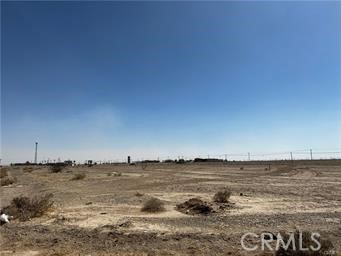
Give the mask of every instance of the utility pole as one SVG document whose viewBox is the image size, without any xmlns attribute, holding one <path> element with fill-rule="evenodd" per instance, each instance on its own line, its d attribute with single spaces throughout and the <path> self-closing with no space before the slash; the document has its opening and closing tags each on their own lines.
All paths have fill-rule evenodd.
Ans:
<svg viewBox="0 0 341 256">
<path fill-rule="evenodd" d="M 225 156 L 225 161 L 227 161 L 227 154 L 223 155 Z"/>
<path fill-rule="evenodd" d="M 312 149 L 310 149 L 310 156 L 311 160 L 313 160 Z"/>
<path fill-rule="evenodd" d="M 38 146 L 38 142 L 35 142 L 35 154 L 34 163 L 37 164 L 37 152 Z"/>
<path fill-rule="evenodd" d="M 250 152 L 248 152 L 248 161 L 250 161 Z"/>
<path fill-rule="evenodd" d="M 293 161 L 293 156 L 291 151 L 290 154 L 291 161 Z"/>
</svg>

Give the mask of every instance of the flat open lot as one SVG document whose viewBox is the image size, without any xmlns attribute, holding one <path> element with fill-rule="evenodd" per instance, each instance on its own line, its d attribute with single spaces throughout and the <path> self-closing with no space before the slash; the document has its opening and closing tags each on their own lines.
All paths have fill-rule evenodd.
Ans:
<svg viewBox="0 0 341 256">
<path fill-rule="evenodd" d="M 331 240 L 340 255 L 341 249 L 341 161 L 326 161 L 296 162 L 291 165 L 272 164 L 270 170 L 261 164 L 224 164 L 220 163 L 186 164 L 150 164 L 144 169 L 139 165 L 107 165 L 68 167 L 60 173 L 51 173 L 48 167 L 33 167 L 33 172 L 24 171 L 24 167 L 8 167 L 12 176 L 17 177 L 17 182 L 11 185 L 1 187 L 1 207 L 8 205 L 13 198 L 20 195 L 31 196 L 53 193 L 54 208 L 46 215 L 23 222 L 16 220 L 0 227 L 1 238 L 0 255 L 183 255 L 261 255 L 260 250 L 249 254 L 241 248 L 240 239 L 245 232 L 256 232 L 269 231 L 275 233 L 279 231 L 291 231 L 297 228 L 315 232 L 320 232 L 322 236 Z M 213 194 L 226 185 L 232 190 L 231 202 L 233 207 L 206 215 L 191 215 L 182 213 L 176 210 L 176 205 L 194 197 L 198 197 L 208 202 L 212 202 Z M 166 211 L 159 213 L 145 213 L 140 211 L 142 204 L 151 197 L 156 197 L 165 202 Z M 76 173 L 83 173 L 87 176 L 81 180 L 71 180 Z"/>
</svg>

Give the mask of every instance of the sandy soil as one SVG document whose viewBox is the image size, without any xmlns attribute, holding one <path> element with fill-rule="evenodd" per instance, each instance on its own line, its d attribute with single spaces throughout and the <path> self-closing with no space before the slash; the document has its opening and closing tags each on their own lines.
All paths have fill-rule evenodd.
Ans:
<svg viewBox="0 0 341 256">
<path fill-rule="evenodd" d="M 0 249 L 1 255 L 229 255 L 264 255 L 259 251 L 248 253 L 241 248 L 240 239 L 245 232 L 254 232 L 258 234 L 264 231 L 276 232 L 300 229 L 319 233 L 333 242 L 337 252 L 341 253 L 341 161 L 311 161 L 311 164 L 296 162 L 293 166 L 272 164 L 271 169 L 265 169 L 268 165 L 243 165 L 243 171 L 241 165 L 207 164 L 149 164 L 144 171 L 139 165 L 133 166 L 123 165 L 119 166 L 107 165 L 88 167 L 69 167 L 60 173 L 51 173 L 47 167 L 34 167 L 33 172 L 25 172 L 22 167 L 10 167 L 11 175 L 17 178 L 17 183 L 7 186 L 1 187 L 1 207 L 7 206 L 15 196 L 25 195 L 30 197 L 47 193 L 54 193 L 54 207 L 47 215 L 24 222 L 16 220 L 0 227 L 1 239 Z M 176 210 L 174 206 L 196 196 L 210 203 L 215 192 L 226 185 L 232 189 L 231 201 L 235 207 L 204 216 L 200 215 L 187 215 Z M 152 214 L 141 212 L 141 205 L 152 196 L 165 201 L 166 211 Z M 82 180 L 70 180 L 77 173 L 83 173 L 87 176 Z M 114 176 L 120 171 L 122 176 Z M 143 195 L 137 196 L 137 191 Z M 257 241 L 248 241 L 252 244 Z"/>
</svg>

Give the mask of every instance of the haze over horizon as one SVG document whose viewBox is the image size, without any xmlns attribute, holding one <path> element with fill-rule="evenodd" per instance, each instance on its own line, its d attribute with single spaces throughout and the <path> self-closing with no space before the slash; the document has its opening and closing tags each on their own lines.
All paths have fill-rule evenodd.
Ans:
<svg viewBox="0 0 341 256">
<path fill-rule="evenodd" d="M 33 160 L 35 140 L 39 142 L 39 160 L 53 159 L 98 160 L 122 159 L 131 154 L 133 159 L 250 152 L 257 153 L 290 151 L 304 149 L 328 150 L 341 149 L 341 2 L 49 2 L 17 2 L 1 1 L 1 119 L 1 157 L 4 163 Z"/>
</svg>

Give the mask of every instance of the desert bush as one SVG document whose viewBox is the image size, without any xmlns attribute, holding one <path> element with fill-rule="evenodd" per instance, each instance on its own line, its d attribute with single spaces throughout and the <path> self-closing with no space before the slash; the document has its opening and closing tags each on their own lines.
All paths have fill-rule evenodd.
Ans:
<svg viewBox="0 0 341 256">
<path fill-rule="evenodd" d="M 35 169 L 32 167 L 25 167 L 23 168 L 23 172 L 27 173 L 26 172 L 30 173 Z"/>
<path fill-rule="evenodd" d="M 192 198 L 182 203 L 177 205 L 176 208 L 179 211 L 186 214 L 209 214 L 213 212 L 213 208 L 207 203 L 198 198 Z"/>
<path fill-rule="evenodd" d="M 141 211 L 146 212 L 154 213 L 155 212 L 160 212 L 165 211 L 164 204 L 160 199 L 156 198 L 153 197 L 144 203 L 143 208 L 142 206 Z"/>
<path fill-rule="evenodd" d="M 54 164 L 55 165 L 51 165 L 50 169 L 52 173 L 58 173 L 62 171 L 65 167 L 64 165 L 60 165 Z"/>
<path fill-rule="evenodd" d="M 43 215 L 52 207 L 53 203 L 52 199 L 53 195 L 54 194 L 47 194 L 40 197 L 36 197 L 32 199 L 29 198 L 24 196 L 15 197 L 11 202 L 10 206 L 5 207 L 3 211 L 7 214 L 13 216 L 21 221 L 26 221 L 32 218 L 39 217 Z"/>
<path fill-rule="evenodd" d="M 291 164 L 286 165 L 280 166 L 277 168 L 277 171 L 283 173 L 287 173 L 291 171 L 295 168 L 295 166 Z"/>
<path fill-rule="evenodd" d="M 141 196 L 145 195 L 139 192 L 137 192 L 136 191 L 135 196 L 139 197 L 143 197 Z"/>
<path fill-rule="evenodd" d="M 122 173 L 121 172 L 115 172 L 112 174 L 116 177 L 118 177 L 122 176 Z"/>
<path fill-rule="evenodd" d="M 6 186 L 14 183 L 18 180 L 14 177 L 10 176 L 6 176 L 0 179 L 0 181 L 1 185 L 0 183 L 1 186 Z"/>
<path fill-rule="evenodd" d="M 311 246 L 316 247 L 316 243 L 312 241 L 311 237 L 311 233 L 306 231 L 301 232 L 302 234 L 302 247 L 300 248 L 308 248 L 308 250 L 299 250 L 300 238 L 300 231 L 296 230 L 294 233 L 294 242 L 296 247 L 294 251 L 293 244 L 293 243 L 290 243 L 290 245 L 288 249 L 281 247 L 275 252 L 275 256 L 328 256 L 335 255 L 334 247 L 331 241 L 330 240 L 314 237 L 316 240 L 320 242 L 321 246 L 320 250 L 316 251 L 314 251 L 309 247 Z M 281 233 L 281 235 L 286 245 L 290 239 L 290 235 L 285 233 Z"/>
<path fill-rule="evenodd" d="M 213 200 L 214 202 L 221 203 L 228 203 L 229 199 L 231 195 L 231 192 L 229 188 L 224 188 L 224 189 L 219 191 L 214 195 Z"/>
<path fill-rule="evenodd" d="M 86 175 L 82 173 L 83 174 L 77 173 L 79 174 L 75 174 L 71 180 L 81 180 L 85 178 L 86 176 Z"/>
<path fill-rule="evenodd" d="M 240 170 L 244 170 L 244 167 L 240 167 Z"/>
<path fill-rule="evenodd" d="M 0 170 L 0 178 L 4 178 L 4 177 L 8 176 L 8 172 L 7 168 L 2 167 Z"/>
<path fill-rule="evenodd" d="M 141 165 L 142 170 L 146 170 L 148 165 L 148 163 L 146 162 L 142 162 Z"/>
</svg>

